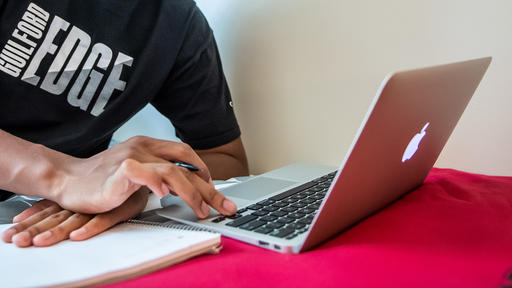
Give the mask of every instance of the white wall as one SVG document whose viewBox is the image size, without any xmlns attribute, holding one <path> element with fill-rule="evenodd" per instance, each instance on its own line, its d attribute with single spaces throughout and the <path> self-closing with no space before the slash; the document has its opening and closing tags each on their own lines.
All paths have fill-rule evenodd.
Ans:
<svg viewBox="0 0 512 288">
<path fill-rule="evenodd" d="M 215 32 L 232 92 L 250 162 L 251 172 L 258 173 L 297 161 L 316 162 L 337 165 L 345 154 L 382 79 L 391 71 L 493 55 L 493 62 L 442 154 L 436 166 L 490 174 L 512 175 L 512 117 L 510 112 L 512 100 L 509 96 L 512 89 L 512 1 L 504 0 L 413 1 L 407 0 L 371 1 L 311 0 L 265 0 L 251 1 L 229 0 L 198 0 L 198 4 L 203 10 Z"/>
</svg>

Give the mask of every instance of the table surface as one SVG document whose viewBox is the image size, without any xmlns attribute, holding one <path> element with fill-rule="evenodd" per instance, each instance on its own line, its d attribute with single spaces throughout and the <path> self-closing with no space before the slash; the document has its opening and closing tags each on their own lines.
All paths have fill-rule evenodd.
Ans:
<svg viewBox="0 0 512 288">
<path fill-rule="evenodd" d="M 204 255 L 150 274 L 104 287 L 236 287 L 441 287 L 500 287 L 511 282 L 505 282 L 504 278 L 512 268 L 512 177 L 501 177 L 472 174 L 448 169 L 433 169 L 427 178 L 424 185 L 408 194 L 381 211 L 314 249 L 299 255 L 289 255 L 267 250 L 223 237 L 223 249 L 219 255 Z"/>
</svg>

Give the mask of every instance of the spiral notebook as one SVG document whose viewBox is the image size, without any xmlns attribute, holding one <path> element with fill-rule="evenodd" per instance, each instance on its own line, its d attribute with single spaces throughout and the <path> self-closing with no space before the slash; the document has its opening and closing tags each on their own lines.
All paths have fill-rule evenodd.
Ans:
<svg viewBox="0 0 512 288">
<path fill-rule="evenodd" d="M 44 248 L 31 247 L 27 248 L 18 248 L 14 245 L 5 243 L 0 240 L 0 281 L 2 287 L 77 287 L 106 284 L 136 277 L 178 263 L 195 256 L 206 253 L 217 253 L 220 249 L 220 234 L 197 229 L 170 221 L 162 223 L 132 220 L 118 225 L 103 233 L 86 241 L 79 242 L 65 241 L 53 246 Z M 0 225 L 1 233 L 13 224 Z"/>
</svg>

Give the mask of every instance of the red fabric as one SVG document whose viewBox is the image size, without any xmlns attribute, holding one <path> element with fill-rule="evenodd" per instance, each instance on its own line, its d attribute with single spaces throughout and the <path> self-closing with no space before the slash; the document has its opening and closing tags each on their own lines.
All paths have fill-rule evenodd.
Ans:
<svg viewBox="0 0 512 288">
<path fill-rule="evenodd" d="M 479 175 L 444 169 L 433 169 L 423 186 L 405 196 L 388 207 L 313 250 L 299 255 L 286 255 L 249 245 L 227 238 L 223 239 L 224 248 L 219 255 L 202 256 L 145 276 L 108 286 L 113 287 L 325 287 L 497 287 L 505 282 L 505 273 L 512 268 L 512 177 L 495 177 Z"/>
</svg>

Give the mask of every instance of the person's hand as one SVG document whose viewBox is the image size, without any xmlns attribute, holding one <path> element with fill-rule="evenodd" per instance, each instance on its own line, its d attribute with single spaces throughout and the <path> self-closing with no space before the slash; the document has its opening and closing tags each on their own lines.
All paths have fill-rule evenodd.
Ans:
<svg viewBox="0 0 512 288">
<path fill-rule="evenodd" d="M 122 205 L 108 212 L 96 215 L 82 214 L 63 209 L 55 202 L 48 200 L 43 200 L 38 202 L 18 215 L 13 219 L 17 224 L 5 231 L 2 235 L 3 241 L 14 244 L 20 247 L 27 247 L 32 245 L 42 247 L 52 245 L 69 238 L 73 241 L 80 241 L 88 239 L 104 231 L 118 223 L 131 218 L 141 212 L 144 208 L 147 202 L 149 190 L 142 188 L 128 198 Z"/>
<path fill-rule="evenodd" d="M 101 213 L 112 209 L 120 205 L 133 193 L 141 187 L 146 186 L 156 194 L 161 197 L 171 193 L 180 197 L 192 208 L 199 218 L 206 218 L 209 214 L 209 205 L 224 215 L 230 215 L 236 212 L 236 205 L 225 197 L 215 189 L 207 167 L 193 149 L 186 144 L 138 136 L 119 144 L 88 159 L 74 159 L 66 164 L 64 175 L 56 186 L 55 196 L 50 198 L 65 209 L 85 213 Z M 199 172 L 193 172 L 171 163 L 175 161 L 184 161 L 199 168 Z"/>
</svg>

